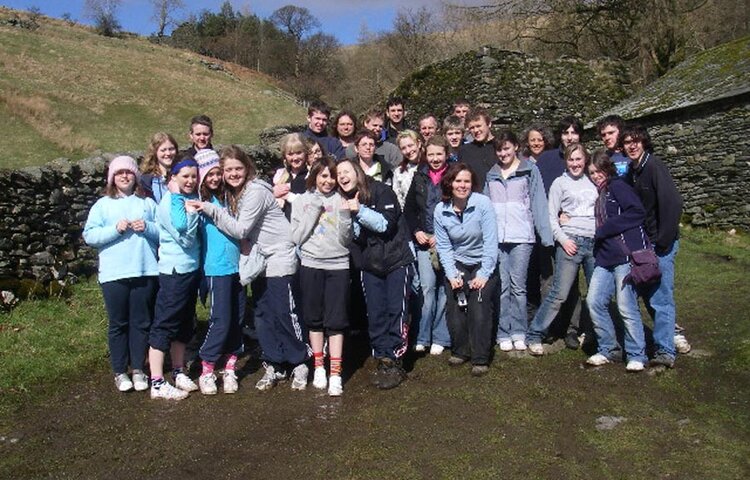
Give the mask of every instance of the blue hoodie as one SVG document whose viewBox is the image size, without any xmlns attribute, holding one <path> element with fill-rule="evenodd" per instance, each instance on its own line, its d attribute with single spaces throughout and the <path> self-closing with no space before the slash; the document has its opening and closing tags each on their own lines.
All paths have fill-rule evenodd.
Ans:
<svg viewBox="0 0 750 480">
<path fill-rule="evenodd" d="M 156 217 L 159 229 L 159 273 L 170 275 L 174 273 L 182 274 L 197 271 L 200 267 L 200 242 L 198 236 L 199 216 L 197 212 L 187 213 L 185 209 L 185 200 L 198 198 L 196 194 L 188 196 L 177 193 L 167 192 L 157 208 Z"/>
<path fill-rule="evenodd" d="M 239 241 L 226 234 L 216 227 L 213 221 L 210 217 L 202 216 L 201 223 L 203 269 L 206 276 L 222 276 L 231 275 L 239 271 L 240 247 Z M 211 196 L 211 203 L 220 208 L 224 207 L 215 196 Z"/>
</svg>

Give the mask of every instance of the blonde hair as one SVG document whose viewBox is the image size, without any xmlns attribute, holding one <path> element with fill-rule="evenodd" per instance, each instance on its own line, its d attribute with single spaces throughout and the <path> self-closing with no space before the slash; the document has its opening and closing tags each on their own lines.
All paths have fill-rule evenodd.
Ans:
<svg viewBox="0 0 750 480">
<path fill-rule="evenodd" d="M 280 143 L 280 146 L 284 164 L 286 167 L 286 155 L 290 153 L 304 152 L 305 156 L 305 164 L 307 161 L 307 156 L 309 155 L 310 147 L 310 143 L 304 135 L 300 133 L 292 133 L 283 137 Z"/>
<path fill-rule="evenodd" d="M 162 175 L 157 157 L 158 148 L 164 143 L 168 141 L 175 147 L 175 160 L 179 150 L 178 145 L 174 137 L 168 133 L 162 132 L 156 132 L 151 138 L 146 150 L 141 166 L 141 172 L 160 176 Z"/>
</svg>

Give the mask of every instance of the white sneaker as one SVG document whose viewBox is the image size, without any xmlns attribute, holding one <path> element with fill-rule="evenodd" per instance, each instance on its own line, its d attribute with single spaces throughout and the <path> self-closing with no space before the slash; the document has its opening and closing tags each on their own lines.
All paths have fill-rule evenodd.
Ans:
<svg viewBox="0 0 750 480">
<path fill-rule="evenodd" d="M 644 370 L 644 363 L 640 361 L 636 360 L 629 360 L 626 366 L 626 371 L 631 372 L 640 372 Z"/>
<path fill-rule="evenodd" d="M 114 381 L 117 389 L 121 392 L 126 392 L 134 388 L 134 386 L 132 382 L 127 373 L 115 374 Z"/>
<path fill-rule="evenodd" d="M 238 388 L 238 383 L 236 374 L 234 370 L 224 370 L 223 377 L 223 390 L 225 394 L 233 394 L 237 392 Z"/>
<path fill-rule="evenodd" d="M 198 391 L 198 386 L 184 373 L 180 373 L 174 378 L 175 386 L 181 390 L 187 392 Z"/>
<path fill-rule="evenodd" d="M 142 371 L 138 370 L 133 370 L 132 375 L 132 380 L 135 391 L 146 391 L 149 387 L 148 377 Z"/>
<path fill-rule="evenodd" d="M 611 363 L 610 361 L 604 354 L 598 353 L 589 357 L 586 361 L 587 364 L 593 366 L 600 366 Z"/>
<path fill-rule="evenodd" d="M 152 385 L 150 395 L 152 399 L 181 400 L 187 398 L 189 394 L 185 391 L 177 388 L 173 386 L 167 382 L 165 382 L 158 387 Z"/>
<path fill-rule="evenodd" d="M 341 396 L 343 393 L 342 379 L 340 375 L 332 375 L 329 380 L 328 393 L 329 396 L 336 397 Z"/>
<path fill-rule="evenodd" d="M 216 376 L 213 372 L 199 376 L 199 385 L 201 393 L 205 395 L 215 395 L 217 392 L 216 380 Z"/>
<path fill-rule="evenodd" d="M 540 343 L 532 343 L 528 345 L 528 352 L 532 355 L 536 356 L 540 356 L 544 355 L 544 349 L 542 344 Z"/>
<path fill-rule="evenodd" d="M 498 342 L 499 347 L 501 351 L 508 352 L 513 350 L 513 342 L 510 340 L 503 340 Z"/>
<path fill-rule="evenodd" d="M 309 369 L 305 363 L 297 365 L 292 372 L 292 376 L 291 389 L 301 391 L 306 389 L 308 378 Z"/>
<path fill-rule="evenodd" d="M 518 351 L 525 351 L 527 348 L 527 344 L 526 346 L 525 340 L 517 340 L 513 341 L 513 349 L 517 350 Z"/>
<path fill-rule="evenodd" d="M 427 351 L 426 350 L 426 346 L 422 344 L 416 344 L 414 347 L 414 351 L 419 353 Z"/>
<path fill-rule="evenodd" d="M 326 371 L 324 367 L 316 367 L 314 370 L 313 382 L 312 383 L 314 388 L 319 389 L 326 389 L 328 385 L 328 380 L 326 375 Z"/>
<path fill-rule="evenodd" d="M 277 384 L 279 380 L 283 379 L 283 374 L 276 372 L 273 366 L 269 365 L 265 365 L 265 372 L 261 379 L 255 385 L 256 389 L 263 391 L 268 390 L 272 388 Z"/>
<path fill-rule="evenodd" d="M 440 345 L 436 344 L 432 344 L 430 350 L 430 355 L 440 355 L 444 352 L 444 347 Z"/>
<path fill-rule="evenodd" d="M 680 354 L 686 354 L 690 352 L 692 348 L 686 337 L 682 334 L 675 334 L 674 337 L 674 344 L 676 352 Z"/>
</svg>

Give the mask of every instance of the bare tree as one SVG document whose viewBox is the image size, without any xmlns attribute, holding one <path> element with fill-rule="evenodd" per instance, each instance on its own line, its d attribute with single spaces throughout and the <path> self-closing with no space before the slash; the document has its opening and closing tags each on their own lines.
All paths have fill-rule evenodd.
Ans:
<svg viewBox="0 0 750 480">
<path fill-rule="evenodd" d="M 180 9 L 184 8 L 184 4 L 183 0 L 149 0 L 153 8 L 153 14 L 152 18 L 158 25 L 157 37 L 163 37 L 168 26 L 176 24 L 175 13 Z"/>
<path fill-rule="evenodd" d="M 116 16 L 116 11 L 122 0 L 85 0 L 83 7 L 84 16 L 89 19 L 93 20 L 97 32 L 105 36 L 116 36 L 122 28 Z"/>
<path fill-rule="evenodd" d="M 296 51 L 295 54 L 294 73 L 295 77 L 299 77 L 302 50 L 301 47 L 303 37 L 309 33 L 321 27 L 320 21 L 306 8 L 292 5 L 286 5 L 273 12 L 269 19 L 274 24 L 279 28 L 291 36 L 294 41 Z"/>
</svg>

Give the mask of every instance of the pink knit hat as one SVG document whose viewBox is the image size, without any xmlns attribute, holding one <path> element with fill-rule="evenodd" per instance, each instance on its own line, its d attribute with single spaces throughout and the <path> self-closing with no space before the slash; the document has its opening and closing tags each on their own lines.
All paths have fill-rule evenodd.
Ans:
<svg viewBox="0 0 750 480">
<path fill-rule="evenodd" d="M 204 178 L 211 169 L 218 167 L 220 158 L 216 151 L 212 149 L 202 149 L 197 151 L 194 157 L 195 161 L 198 163 L 199 173 L 199 187 L 202 185 Z"/>
<path fill-rule="evenodd" d="M 108 166 L 107 181 L 107 185 L 111 186 L 113 183 L 115 173 L 122 170 L 127 170 L 133 172 L 136 177 L 136 183 L 140 178 L 140 173 L 136 162 L 132 157 L 125 155 L 114 157 Z"/>
</svg>

